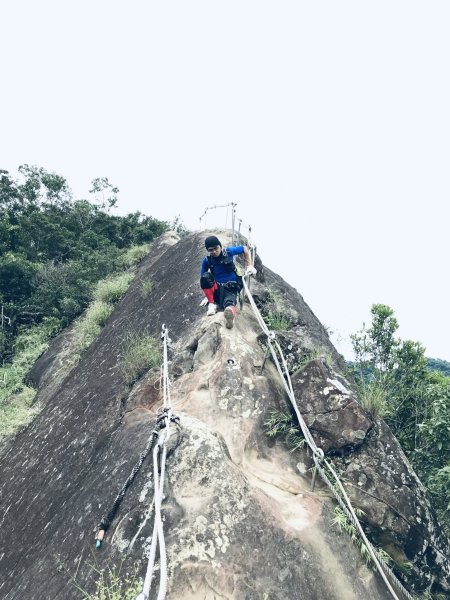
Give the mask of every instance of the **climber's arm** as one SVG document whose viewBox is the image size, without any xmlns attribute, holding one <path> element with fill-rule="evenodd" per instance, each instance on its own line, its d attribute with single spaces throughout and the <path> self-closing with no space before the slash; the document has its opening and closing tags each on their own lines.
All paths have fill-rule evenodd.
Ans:
<svg viewBox="0 0 450 600">
<path fill-rule="evenodd" d="M 250 252 L 247 246 L 243 246 L 244 250 L 243 249 L 244 258 L 244 262 L 246 267 L 251 266 L 253 266 L 253 264 Z"/>
</svg>

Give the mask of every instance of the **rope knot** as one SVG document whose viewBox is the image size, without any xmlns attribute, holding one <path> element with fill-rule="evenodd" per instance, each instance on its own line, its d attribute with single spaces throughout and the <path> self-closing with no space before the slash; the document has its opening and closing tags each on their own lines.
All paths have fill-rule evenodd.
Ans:
<svg viewBox="0 0 450 600">
<path fill-rule="evenodd" d="M 313 449 L 313 453 L 314 455 L 317 459 L 320 464 L 324 459 L 325 457 L 323 449 L 317 447 Z"/>
</svg>

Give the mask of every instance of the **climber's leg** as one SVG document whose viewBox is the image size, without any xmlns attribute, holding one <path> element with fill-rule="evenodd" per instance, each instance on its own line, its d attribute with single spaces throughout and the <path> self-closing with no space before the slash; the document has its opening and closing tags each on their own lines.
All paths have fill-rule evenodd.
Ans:
<svg viewBox="0 0 450 600">
<path fill-rule="evenodd" d="M 224 286 L 224 295 L 223 302 L 225 323 L 227 328 L 231 329 L 233 327 L 234 321 L 236 314 L 236 309 L 237 295 L 238 291 L 237 286 L 232 286 L 228 287 Z"/>
<path fill-rule="evenodd" d="M 207 316 L 213 315 L 217 312 L 217 308 L 215 302 L 215 292 L 218 288 L 218 285 L 215 281 L 211 273 L 208 272 L 203 275 L 200 280 L 200 284 L 203 291 L 208 301 L 208 305 Z"/>
</svg>

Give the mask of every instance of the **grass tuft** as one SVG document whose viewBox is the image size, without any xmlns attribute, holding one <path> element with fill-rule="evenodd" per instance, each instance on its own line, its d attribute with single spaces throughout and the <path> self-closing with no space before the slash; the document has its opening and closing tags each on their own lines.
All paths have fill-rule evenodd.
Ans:
<svg viewBox="0 0 450 600">
<path fill-rule="evenodd" d="M 268 437 L 275 437 L 279 435 L 284 435 L 285 441 L 291 452 L 304 447 L 306 443 L 306 441 L 299 427 L 294 424 L 290 415 L 281 412 L 277 410 L 272 410 L 264 424 L 266 428 L 265 432 Z"/>
<path fill-rule="evenodd" d="M 334 362 L 333 358 L 330 352 L 326 350 L 317 347 L 310 351 L 306 354 L 302 358 L 296 365 L 296 369 L 303 368 L 313 361 L 320 359 L 324 361 L 329 368 L 333 368 Z"/>
<path fill-rule="evenodd" d="M 382 417 L 386 414 L 387 408 L 387 392 L 376 382 L 372 382 L 366 383 L 363 380 L 358 386 L 358 396 L 361 406 L 369 412 L 374 417 Z"/>
<path fill-rule="evenodd" d="M 264 317 L 264 321 L 271 330 L 288 330 L 291 325 L 291 320 L 287 316 L 280 312 L 274 311 L 269 311 Z"/>
<path fill-rule="evenodd" d="M 118 302 L 126 292 L 134 275 L 133 273 L 128 271 L 115 276 L 104 279 L 98 282 L 95 288 L 93 296 L 94 300 L 95 301 L 114 304 Z"/>
<path fill-rule="evenodd" d="M 14 349 L 15 353 L 11 362 L 0 367 L 0 442 L 28 424 L 40 409 L 40 405 L 33 405 L 35 390 L 25 384 L 26 376 L 34 363 L 47 348 L 51 337 L 57 329 L 58 325 L 56 319 L 46 319 L 43 323 L 26 329 L 22 329 L 16 338 Z"/>
<path fill-rule="evenodd" d="M 111 304 L 98 300 L 91 303 L 82 318 L 77 321 L 74 327 L 75 347 L 73 350 L 77 355 L 85 349 L 91 344 L 93 340 L 97 337 L 113 310 L 113 306 Z"/>
<path fill-rule="evenodd" d="M 148 253 L 150 248 L 150 244 L 139 245 L 133 246 L 128 249 L 127 250 L 122 257 L 122 263 L 124 268 L 130 268 L 138 264 Z"/>
<path fill-rule="evenodd" d="M 153 282 L 150 278 L 143 280 L 140 290 L 141 295 L 143 298 L 147 298 L 149 296 L 153 289 Z"/>
<path fill-rule="evenodd" d="M 77 583 L 76 578 L 71 576 L 72 583 L 82 595 L 82 600 L 134 600 L 142 590 L 143 582 L 138 576 L 136 567 L 132 573 L 121 574 L 122 565 L 103 568 L 96 566 L 91 566 L 93 577 L 97 577 L 94 593 L 90 593 L 83 588 Z"/>
<path fill-rule="evenodd" d="M 0 445 L 2 441 L 30 423 L 33 419 L 41 410 L 40 403 L 32 404 L 37 390 L 27 386 L 22 386 L 21 391 L 10 396 L 7 403 L 0 405 Z"/>
<path fill-rule="evenodd" d="M 161 354 L 158 341 L 149 334 L 144 333 L 140 334 L 135 334 L 128 336 L 123 345 L 122 360 L 122 371 L 125 382 L 130 385 L 137 381 L 146 371 L 153 367 L 159 366 L 161 361 Z"/>
<path fill-rule="evenodd" d="M 372 565 L 373 559 L 366 544 L 357 532 L 356 528 L 344 512 L 339 506 L 336 506 L 334 510 L 334 516 L 332 520 L 332 524 L 337 526 L 342 531 L 349 535 L 350 539 L 358 548 L 362 557 L 367 565 Z M 390 567 L 392 567 L 394 562 L 390 555 L 383 549 L 374 547 L 377 556 L 382 560 Z M 355 507 L 353 508 L 357 516 L 360 517 L 364 515 L 364 511 Z"/>
</svg>

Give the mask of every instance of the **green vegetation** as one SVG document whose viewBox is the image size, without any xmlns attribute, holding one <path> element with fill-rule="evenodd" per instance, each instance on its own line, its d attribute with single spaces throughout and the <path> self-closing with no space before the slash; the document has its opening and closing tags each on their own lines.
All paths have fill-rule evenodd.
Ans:
<svg viewBox="0 0 450 600">
<path fill-rule="evenodd" d="M 122 371 L 126 384 L 131 385 L 135 382 L 149 369 L 160 365 L 161 361 L 161 354 L 158 341 L 149 334 L 144 333 L 131 335 L 126 339 L 123 345 L 122 362 Z"/>
<path fill-rule="evenodd" d="M 334 510 L 334 516 L 332 520 L 332 524 L 338 527 L 340 531 L 344 532 L 350 537 L 352 541 L 359 549 L 361 556 L 369 566 L 373 561 L 369 549 L 360 535 L 358 534 L 355 526 L 349 519 L 342 509 L 337 505 Z M 393 561 L 389 554 L 382 549 L 378 548 L 375 548 L 376 553 L 381 560 L 389 566 L 393 567 Z M 363 510 L 354 508 L 354 510 L 358 518 L 364 514 Z"/>
<path fill-rule="evenodd" d="M 130 268 L 138 264 L 148 253 L 150 248 L 149 244 L 143 244 L 139 245 L 134 245 L 127 249 L 125 253 L 121 256 L 121 262 L 124 268 Z"/>
<path fill-rule="evenodd" d="M 275 437 L 281 435 L 283 436 L 286 443 L 291 452 L 299 449 L 305 446 L 306 442 L 301 431 L 297 425 L 295 425 L 291 416 L 277 410 L 272 410 L 264 423 L 265 427 L 265 431 L 268 437 Z"/>
<path fill-rule="evenodd" d="M 149 242 L 169 228 L 167 223 L 136 213 L 121 217 L 110 214 L 110 209 L 117 201 L 117 190 L 104 178 L 94 180 L 90 200 L 73 200 L 65 178 L 38 168 L 25 165 L 19 168 L 20 177 L 17 181 L 5 171 L 0 171 L 0 305 L 3 312 L 0 341 L 4 361 L 8 361 L 14 353 L 14 340 L 20 328 L 39 324 L 46 318 L 55 318 L 62 329 L 82 312 L 93 298 L 93 291 L 98 280 L 130 268 L 147 253 Z"/>
<path fill-rule="evenodd" d="M 427 369 L 432 372 L 435 371 L 444 375 L 450 378 L 450 362 L 440 359 L 427 358 L 426 361 L 427 365 Z"/>
<path fill-rule="evenodd" d="M 361 405 L 374 417 L 381 417 L 386 414 L 387 406 L 387 393 L 385 389 L 377 384 L 375 381 L 367 381 L 360 379 L 358 387 L 358 395 Z"/>
<path fill-rule="evenodd" d="M 153 281 L 150 279 L 145 279 L 142 283 L 140 290 L 141 295 L 143 298 L 147 298 L 149 296 L 153 289 Z"/>
<path fill-rule="evenodd" d="M 285 315 L 281 312 L 273 311 L 269 311 L 264 317 L 264 321 L 271 330 L 286 330 L 290 328 L 291 324 L 290 319 Z"/>
<path fill-rule="evenodd" d="M 14 355 L 11 362 L 0 367 L 0 443 L 6 438 L 22 427 L 28 424 L 39 411 L 39 405 L 33 404 L 35 390 L 25 384 L 26 376 L 35 361 L 48 347 L 48 340 L 58 327 L 56 319 L 47 318 L 40 324 L 27 328 L 23 327 L 19 329 L 15 338 Z"/>
<path fill-rule="evenodd" d="M 7 403 L 0 405 L 0 446 L 10 436 L 32 421 L 33 418 L 40 412 L 41 406 L 37 403 L 32 404 L 36 393 L 34 389 L 23 385 L 21 391 L 11 394 Z"/>
<path fill-rule="evenodd" d="M 122 568 L 122 564 L 118 566 L 109 566 L 103 569 L 98 566 L 91 566 L 92 572 L 92 576 L 96 577 L 95 589 L 95 593 L 90 593 L 81 587 L 76 580 L 77 574 L 74 576 L 69 575 L 74 586 L 80 591 L 82 600 L 134 600 L 142 590 L 143 582 L 137 575 L 137 569 L 134 569 L 132 573 L 121 574 Z"/>
<path fill-rule="evenodd" d="M 286 302 L 280 290 L 273 286 L 271 286 L 266 292 L 265 296 L 257 300 L 257 305 L 260 310 L 264 320 L 268 327 L 273 330 L 287 330 L 291 328 L 293 324 L 286 307 Z"/>
<path fill-rule="evenodd" d="M 329 351 L 318 347 L 315 347 L 314 349 L 308 352 L 302 358 L 295 366 L 295 369 L 299 369 L 304 367 L 310 363 L 315 360 L 322 359 L 329 368 L 333 368 L 334 362 L 332 355 Z"/>
<path fill-rule="evenodd" d="M 124 294 L 133 276 L 131 270 L 148 252 L 150 242 L 169 228 L 169 224 L 137 212 L 123 217 L 112 215 L 109 210 L 116 205 L 118 190 L 110 184 L 107 178 L 97 178 L 92 182 L 91 199 L 73 200 L 65 178 L 33 166 L 22 165 L 16 179 L 6 171 L 0 169 L 0 438 L 10 434 L 29 421 L 39 408 L 33 404 L 34 391 L 26 385 L 26 376 L 34 362 L 47 347 L 51 337 L 74 321 L 89 307 L 85 314 L 75 323 L 72 353 L 70 359 L 72 365 L 96 336 L 113 310 L 113 306 Z M 184 234 L 185 230 L 177 218 L 172 225 Z"/>
<path fill-rule="evenodd" d="M 356 359 L 350 367 L 359 387 L 361 403 L 376 416 L 382 416 L 396 436 L 418 475 L 430 494 L 433 503 L 446 530 L 450 532 L 450 424 L 450 379 L 441 372 L 429 370 L 424 348 L 420 343 L 409 340 L 402 340 L 395 337 L 398 323 L 391 308 L 381 304 L 374 304 L 371 309 L 372 325 L 351 336 Z"/>
<path fill-rule="evenodd" d="M 99 281 L 95 287 L 93 294 L 93 299 L 99 302 L 115 304 L 120 300 L 127 290 L 134 276 L 134 272 L 128 271 Z"/>
</svg>

